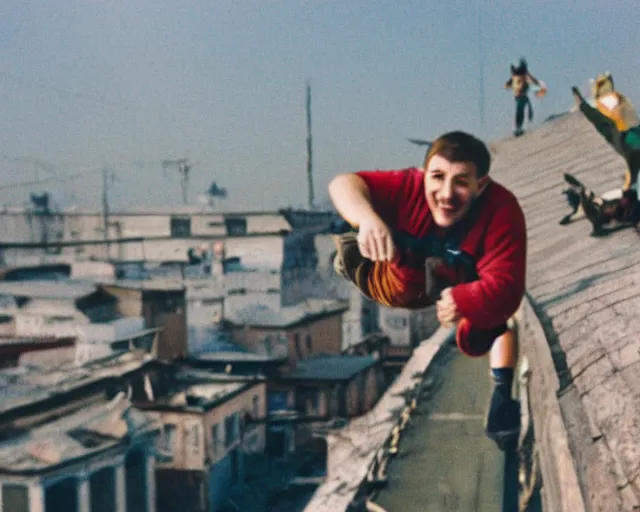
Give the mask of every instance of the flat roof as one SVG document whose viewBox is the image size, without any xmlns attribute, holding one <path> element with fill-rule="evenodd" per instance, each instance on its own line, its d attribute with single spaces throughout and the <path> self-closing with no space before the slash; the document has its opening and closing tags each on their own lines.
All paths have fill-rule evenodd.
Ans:
<svg viewBox="0 0 640 512">
<path fill-rule="evenodd" d="M 212 408 L 235 396 L 241 392 L 252 387 L 256 384 L 265 380 L 261 378 L 233 375 L 222 373 L 212 373 L 183 366 L 174 375 L 168 393 L 161 396 L 155 397 L 153 401 L 140 401 L 136 405 L 146 410 L 196 411 L 201 412 Z"/>
<path fill-rule="evenodd" d="M 36 280 L 14 281 L 0 281 L 0 295 L 15 296 L 42 299 L 74 300 L 93 294 L 97 289 L 96 284 L 85 281 L 74 281 L 66 279 L 64 280 Z"/>
<path fill-rule="evenodd" d="M 295 369 L 291 372 L 282 373 L 280 378 L 291 380 L 341 381 L 348 381 L 352 379 L 362 372 L 375 364 L 377 360 L 372 356 L 339 355 L 329 354 L 317 354 L 309 357 L 298 362 Z"/>
<path fill-rule="evenodd" d="M 138 369 L 153 360 L 151 355 L 131 352 L 122 352 L 104 358 L 93 360 L 79 366 L 72 363 L 67 363 L 57 368 L 43 372 L 40 368 L 22 366 L 0 370 L 0 414 L 28 405 L 46 400 L 109 377 L 116 377 Z"/>
<path fill-rule="evenodd" d="M 16 437 L 0 442 L 0 474 L 27 474 L 44 471 L 75 462 L 101 453 L 127 443 L 130 435 L 138 436 L 160 430 L 159 422 L 150 415 L 135 409 L 124 395 L 120 394 L 111 401 L 85 407 L 77 412 L 65 415 L 38 427 L 33 428 Z"/>
</svg>

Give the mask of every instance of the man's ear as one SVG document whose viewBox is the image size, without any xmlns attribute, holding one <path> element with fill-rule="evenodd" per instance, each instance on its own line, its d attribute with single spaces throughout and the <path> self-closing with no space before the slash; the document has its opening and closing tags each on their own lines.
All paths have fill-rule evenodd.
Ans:
<svg viewBox="0 0 640 512">
<path fill-rule="evenodd" d="M 490 176 L 486 175 L 479 179 L 478 180 L 478 193 L 482 193 L 486 187 L 490 182 Z"/>
</svg>

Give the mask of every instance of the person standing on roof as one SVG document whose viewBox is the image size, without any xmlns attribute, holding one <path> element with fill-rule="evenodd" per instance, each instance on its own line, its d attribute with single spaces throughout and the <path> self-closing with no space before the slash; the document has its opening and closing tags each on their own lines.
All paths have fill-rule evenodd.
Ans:
<svg viewBox="0 0 640 512">
<path fill-rule="evenodd" d="M 517 356 L 516 340 L 513 332 L 507 329 L 506 323 L 519 307 L 525 291 L 527 240 L 524 214 L 513 194 L 488 176 L 491 157 L 485 144 L 467 132 L 455 131 L 443 135 L 433 142 L 426 155 L 424 167 L 389 171 L 363 171 L 338 175 L 329 183 L 329 194 L 336 209 L 343 219 L 359 232 L 347 232 L 336 238 L 337 251 L 333 266 L 337 273 L 357 286 L 366 297 L 387 307 L 417 309 L 436 304 L 438 321 L 445 327 L 456 327 L 456 344 L 465 355 L 478 357 L 489 353 L 494 386 L 486 424 L 486 434 L 500 444 L 518 434 L 520 426 L 519 403 L 511 398 L 511 392 Z M 427 247 L 426 252 L 397 248 L 394 238 L 400 232 Z M 477 277 L 468 282 L 460 262 L 473 260 Z"/>
<path fill-rule="evenodd" d="M 528 96 L 529 87 L 534 84 L 540 88 L 535 92 L 536 97 L 543 97 L 546 93 L 546 84 L 542 81 L 537 79 L 529 72 L 526 60 L 521 58 L 517 67 L 511 64 L 511 76 L 505 84 L 505 89 L 512 89 L 514 94 L 516 107 L 515 118 L 515 122 L 513 134 L 517 137 L 521 136 L 524 132 L 523 127 L 525 116 L 525 110 L 528 110 L 528 119 L 530 123 L 533 118 L 533 110 L 531 102 Z"/>
</svg>

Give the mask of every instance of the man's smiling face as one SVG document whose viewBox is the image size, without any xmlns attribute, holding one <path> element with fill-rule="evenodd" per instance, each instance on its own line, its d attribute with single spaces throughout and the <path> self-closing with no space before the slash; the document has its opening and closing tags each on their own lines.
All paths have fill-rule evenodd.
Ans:
<svg viewBox="0 0 640 512">
<path fill-rule="evenodd" d="M 470 208 L 473 200 L 489 180 L 486 176 L 478 180 L 476 165 L 471 162 L 451 162 L 436 153 L 429 161 L 425 170 L 425 187 L 426 199 L 434 220 L 437 225 L 444 228 L 450 227 L 463 218 Z"/>
</svg>

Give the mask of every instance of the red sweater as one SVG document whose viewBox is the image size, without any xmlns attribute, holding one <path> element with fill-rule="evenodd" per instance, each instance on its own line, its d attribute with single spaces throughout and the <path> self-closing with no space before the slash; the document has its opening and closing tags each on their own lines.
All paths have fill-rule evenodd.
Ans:
<svg viewBox="0 0 640 512">
<path fill-rule="evenodd" d="M 514 195 L 503 186 L 491 181 L 478 200 L 478 207 L 474 213 L 477 219 L 458 247 L 475 258 L 479 279 L 475 282 L 453 286 L 452 294 L 461 316 L 467 319 L 475 331 L 492 329 L 506 322 L 517 310 L 524 295 L 525 285 L 527 240 L 524 214 Z M 363 171 L 356 173 L 367 185 L 374 208 L 392 230 L 401 230 L 417 237 L 423 237 L 437 229 L 426 201 L 423 170 L 411 168 L 398 171 Z M 424 307 L 430 304 L 424 299 L 425 279 L 424 262 L 400 263 L 397 257 L 393 262 L 375 262 L 373 274 L 389 273 L 401 284 L 401 288 L 381 302 L 392 307 Z"/>
</svg>

